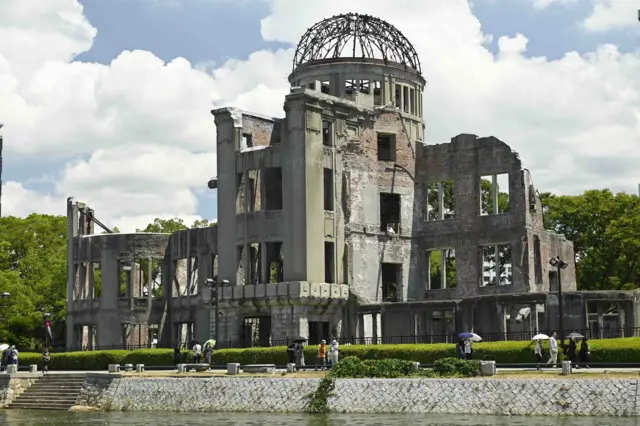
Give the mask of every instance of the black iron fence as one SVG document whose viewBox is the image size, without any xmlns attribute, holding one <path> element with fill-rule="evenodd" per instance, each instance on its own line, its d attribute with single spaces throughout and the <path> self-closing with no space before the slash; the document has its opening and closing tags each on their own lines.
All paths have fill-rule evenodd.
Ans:
<svg viewBox="0 0 640 426">
<path fill-rule="evenodd" d="M 457 343 L 456 335 L 400 335 L 398 336 L 340 338 L 336 339 L 340 345 L 368 345 L 391 344 L 422 344 Z M 597 329 L 565 330 L 565 338 L 572 333 L 577 333 L 589 339 L 604 339 L 626 337 L 640 337 L 640 327 L 627 327 L 611 329 Z M 524 332 L 490 333 L 479 334 L 484 342 L 511 341 L 530 341 L 536 335 L 542 333 L 550 335 L 549 331 L 528 331 Z M 281 339 L 283 340 L 271 340 L 266 344 L 249 343 L 242 341 L 221 340 L 217 342 L 215 349 L 258 347 L 276 347 L 287 346 L 292 340 Z M 110 346 L 79 347 L 75 350 L 127 350 L 150 349 L 152 345 L 114 345 Z M 181 349 L 190 349 L 191 345 L 183 344 Z M 308 342 L 315 345 L 320 342 Z M 560 338 L 559 333 L 556 338 Z"/>
</svg>

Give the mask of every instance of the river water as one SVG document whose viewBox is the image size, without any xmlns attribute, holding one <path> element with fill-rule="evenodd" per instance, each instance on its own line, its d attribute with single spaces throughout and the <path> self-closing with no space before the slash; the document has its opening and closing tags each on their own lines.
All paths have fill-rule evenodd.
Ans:
<svg viewBox="0 0 640 426">
<path fill-rule="evenodd" d="M 146 426 L 150 425 L 173 426 L 330 426 L 394 426 L 417 425 L 466 426 L 578 426 L 640 426 L 640 419 L 622 418 L 564 417 L 511 417 L 404 414 L 384 415 L 335 414 L 325 415 L 241 413 L 186 413 L 140 412 L 81 413 L 65 412 L 7 410 L 0 412 L 0 425 L 61 426 L 81 425 L 86 426 Z"/>
</svg>

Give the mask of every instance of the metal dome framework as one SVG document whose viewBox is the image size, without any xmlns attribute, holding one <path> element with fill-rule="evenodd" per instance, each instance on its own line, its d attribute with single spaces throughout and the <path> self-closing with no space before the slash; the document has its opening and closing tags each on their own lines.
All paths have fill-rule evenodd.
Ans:
<svg viewBox="0 0 640 426">
<path fill-rule="evenodd" d="M 348 57 L 374 59 L 381 59 L 387 62 L 394 62 L 415 70 L 421 74 L 421 68 L 418 56 L 414 48 L 407 38 L 394 26 L 378 18 L 372 16 L 351 13 L 334 16 L 326 19 L 309 28 L 301 38 L 296 49 L 293 62 L 293 70 L 306 63 L 326 59 L 332 59 Z M 351 55 L 344 54 L 349 47 Z"/>
</svg>

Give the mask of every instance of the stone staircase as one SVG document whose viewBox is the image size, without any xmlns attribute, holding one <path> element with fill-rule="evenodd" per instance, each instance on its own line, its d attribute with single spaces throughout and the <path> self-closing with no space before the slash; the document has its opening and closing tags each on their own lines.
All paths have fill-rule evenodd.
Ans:
<svg viewBox="0 0 640 426">
<path fill-rule="evenodd" d="M 13 401 L 8 406 L 9 409 L 50 410 L 69 410 L 75 403 L 83 386 L 85 379 L 85 374 L 46 374 L 35 382 Z"/>
</svg>

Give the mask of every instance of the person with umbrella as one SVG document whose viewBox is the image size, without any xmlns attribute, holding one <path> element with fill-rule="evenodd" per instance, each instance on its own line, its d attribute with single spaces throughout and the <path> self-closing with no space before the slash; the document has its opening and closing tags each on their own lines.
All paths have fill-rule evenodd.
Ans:
<svg viewBox="0 0 640 426">
<path fill-rule="evenodd" d="M 590 354 L 590 349 L 589 345 L 587 341 L 587 337 L 583 337 L 582 339 L 582 343 L 579 352 L 579 359 L 582 367 L 585 368 L 589 369 L 590 368 L 587 364 L 589 360 Z"/>
<path fill-rule="evenodd" d="M 536 358 L 537 362 L 537 370 L 540 370 L 540 366 L 543 362 L 543 350 L 541 341 L 544 340 L 549 340 L 549 336 L 548 336 L 544 334 L 536 334 L 531 340 L 536 341 L 536 345 L 534 349 L 534 354 Z"/>
<path fill-rule="evenodd" d="M 558 345 L 556 339 L 556 334 L 554 331 L 549 339 L 549 343 L 550 357 L 548 361 L 547 360 L 547 364 L 551 364 L 555 366 L 557 363 L 558 349 Z"/>
<path fill-rule="evenodd" d="M 464 355 L 466 359 L 471 360 L 472 358 L 473 350 L 472 345 L 472 341 L 481 341 L 482 339 L 480 336 L 474 333 L 460 333 L 457 338 L 464 340 Z"/>
<path fill-rule="evenodd" d="M 203 347 L 203 351 L 205 362 L 209 365 L 211 365 L 213 352 L 216 342 L 217 341 L 213 339 L 209 339 L 204 343 Z"/>
<path fill-rule="evenodd" d="M 295 353 L 295 364 L 298 366 L 305 366 L 304 351 L 304 346 L 303 344 L 307 339 L 303 337 L 299 337 L 294 340 L 295 344 L 296 342 Z"/>
<path fill-rule="evenodd" d="M 294 364 L 296 360 L 296 353 L 295 355 L 296 347 L 296 343 L 292 341 L 287 347 L 287 363 L 292 364 Z"/>
</svg>

